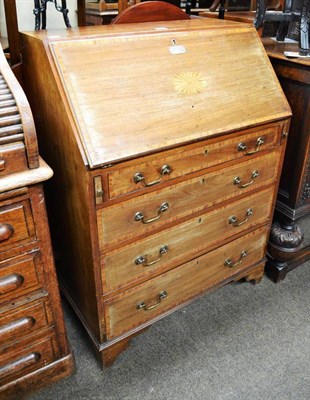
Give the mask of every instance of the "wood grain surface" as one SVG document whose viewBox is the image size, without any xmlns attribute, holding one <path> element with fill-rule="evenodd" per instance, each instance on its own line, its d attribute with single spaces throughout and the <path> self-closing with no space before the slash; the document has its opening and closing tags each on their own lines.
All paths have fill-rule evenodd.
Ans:
<svg viewBox="0 0 310 400">
<path fill-rule="evenodd" d="M 156 151 L 216 135 L 221 133 L 283 118 L 289 111 L 289 107 L 277 81 L 256 32 L 248 27 L 231 25 L 227 30 L 210 29 L 199 22 L 199 29 L 177 32 L 161 31 L 159 26 L 153 25 L 154 31 L 147 35 L 115 35 L 111 37 L 91 38 L 78 41 L 56 41 L 49 44 L 79 134 L 90 168 L 92 168 Z M 182 21 L 183 27 L 195 25 L 195 21 Z"/>
<path fill-rule="evenodd" d="M 34 391 L 71 374 L 74 368 L 74 363 L 66 335 L 57 282 L 45 206 L 45 199 L 41 183 L 52 176 L 52 170 L 39 156 L 33 118 L 27 98 L 8 65 L 0 48 L 0 223 L 0 400 L 13 400 L 26 398 Z"/>
<path fill-rule="evenodd" d="M 224 21 L 197 19 L 184 21 L 88 27 L 55 32 L 22 33 L 24 70 L 27 92 L 34 110 L 42 155 L 53 168 L 55 176 L 47 187 L 54 245 L 59 255 L 59 274 L 64 292 L 85 327 L 101 361 L 108 365 L 126 348 L 132 336 L 164 316 L 190 302 L 202 294 L 242 278 L 258 282 L 262 278 L 266 252 L 266 246 L 285 149 L 291 112 L 256 31 L 247 25 Z M 146 267 L 135 261 L 140 255 L 154 262 L 164 244 L 168 247 L 154 266 Z M 167 164 L 171 167 L 170 173 L 161 175 L 161 168 Z M 135 184 L 135 173 L 143 173 L 144 179 Z M 237 150 L 241 142 L 252 154 Z M 167 202 L 169 207 L 158 215 L 158 208 Z M 242 261 L 232 268 L 224 264 L 229 257 L 233 265 Z M 157 304 L 161 291 L 169 293 Z M 257 148 L 257 141 L 262 135 L 265 142 Z M 238 222 L 236 227 L 228 221 L 233 217 Z M 136 212 L 142 212 L 144 217 L 136 220 Z M 144 184 L 161 179 L 149 188 Z M 250 253 L 241 257 L 244 250 Z"/>
<path fill-rule="evenodd" d="M 101 251 L 109 246 L 122 243 L 134 238 L 143 236 L 158 228 L 162 228 L 169 223 L 177 221 L 184 217 L 233 198 L 263 186 L 273 183 L 277 178 L 277 172 L 280 160 L 280 153 L 276 151 L 269 154 L 239 163 L 229 169 L 223 168 L 174 185 L 170 185 L 168 188 L 156 191 L 110 207 L 97 210 L 98 220 L 99 248 Z M 156 216 L 161 205 L 167 203 L 170 207 L 162 213 L 159 219 L 149 224 L 144 224 L 140 221 L 136 221 L 135 216 L 137 212 L 142 212 L 147 220 Z M 239 177 L 245 185 L 253 180 L 253 184 L 241 189 L 234 182 L 235 177 Z M 256 170 L 260 175 L 252 180 L 252 175 Z"/>
<path fill-rule="evenodd" d="M 104 293 L 108 293 L 140 278 L 148 278 L 163 272 L 208 250 L 224 240 L 241 234 L 245 231 L 264 223 L 271 218 L 273 202 L 273 189 L 270 188 L 233 203 L 227 206 L 219 208 L 209 213 L 202 214 L 179 225 L 163 231 L 139 240 L 130 245 L 120 248 L 102 256 L 102 270 L 104 286 Z M 159 250 L 163 245 L 168 247 L 167 253 L 163 254 L 159 262 L 152 266 L 137 265 L 135 261 L 140 255 L 146 255 L 150 262 L 157 258 Z M 246 214 L 249 209 L 253 210 L 253 215 L 249 217 L 247 222 L 237 227 L 232 226 L 229 222 L 229 217 L 236 216 L 240 222 L 246 219 Z"/>
<path fill-rule="evenodd" d="M 162 275 L 123 293 L 113 300 L 106 302 L 106 313 L 108 321 L 107 328 L 107 333 L 109 338 L 116 336 L 152 318 L 166 310 L 196 295 L 200 292 L 208 288 L 217 284 L 221 281 L 247 267 L 252 263 L 258 262 L 264 255 L 265 246 L 268 238 L 266 226 L 245 236 L 203 256 L 178 267 Z M 137 309 L 137 305 L 144 301 L 148 307 L 158 302 L 158 295 L 163 291 L 167 291 L 167 297 L 160 302 L 159 306 L 151 310 Z M 234 268 L 230 268 L 224 265 L 227 258 L 231 258 L 235 261 L 239 260 L 242 251 L 247 251 L 247 255 L 242 263 Z"/>
</svg>

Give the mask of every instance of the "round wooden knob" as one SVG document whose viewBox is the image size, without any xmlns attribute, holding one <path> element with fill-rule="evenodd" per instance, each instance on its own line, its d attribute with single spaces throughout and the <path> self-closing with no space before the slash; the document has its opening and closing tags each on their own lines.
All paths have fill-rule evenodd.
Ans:
<svg viewBox="0 0 310 400">
<path fill-rule="evenodd" d="M 0 279 L 0 295 L 6 294 L 17 289 L 23 285 L 25 278 L 19 274 L 15 273 L 8 275 Z"/>
<path fill-rule="evenodd" d="M 5 160 L 0 158 L 0 171 L 3 171 L 5 169 L 6 165 Z"/>
<path fill-rule="evenodd" d="M 14 232 L 14 228 L 9 224 L 2 223 L 1 225 L 0 223 L 0 242 L 8 239 L 12 236 Z"/>
</svg>

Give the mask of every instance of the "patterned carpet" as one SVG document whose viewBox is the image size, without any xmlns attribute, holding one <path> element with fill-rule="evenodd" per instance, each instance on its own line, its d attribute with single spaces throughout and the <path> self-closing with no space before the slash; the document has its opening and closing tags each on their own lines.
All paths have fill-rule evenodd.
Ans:
<svg viewBox="0 0 310 400">
<path fill-rule="evenodd" d="M 310 260 L 288 274 L 284 281 L 274 285 L 266 276 L 258 286 L 247 283 L 229 285 L 213 293 L 208 294 L 181 310 L 158 322 L 145 332 L 135 338 L 128 349 L 122 353 L 111 368 L 102 371 L 94 356 L 86 334 L 68 306 L 64 305 L 69 338 L 76 357 L 77 370 L 76 374 L 30 397 L 33 400 L 88 400 L 237 400 L 310 400 Z M 306 239 L 310 238 L 310 219 L 303 224 L 306 232 Z"/>
</svg>

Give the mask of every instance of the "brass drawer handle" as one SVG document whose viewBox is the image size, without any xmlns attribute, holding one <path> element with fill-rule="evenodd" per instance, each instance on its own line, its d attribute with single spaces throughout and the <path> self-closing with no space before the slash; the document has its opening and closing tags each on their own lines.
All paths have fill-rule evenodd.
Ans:
<svg viewBox="0 0 310 400">
<path fill-rule="evenodd" d="M 230 258 L 225 260 L 224 265 L 225 266 L 229 267 L 227 268 L 232 268 L 237 266 L 242 263 L 244 258 L 248 255 L 247 251 L 243 250 L 240 255 L 240 256 L 239 260 L 234 263 Z"/>
<path fill-rule="evenodd" d="M 168 247 L 169 246 L 165 245 L 159 248 L 158 258 L 152 261 L 148 261 L 148 255 L 138 256 L 135 260 L 135 264 L 139 265 L 143 265 L 145 267 L 151 266 L 155 264 L 161 260 L 162 255 L 168 252 Z"/>
<path fill-rule="evenodd" d="M 159 171 L 160 175 L 160 178 L 154 181 L 148 183 L 144 180 L 146 179 L 144 175 L 143 174 L 139 172 L 134 175 L 133 179 L 136 184 L 142 182 L 144 182 L 143 183 L 145 187 L 149 187 L 157 184 L 160 183 L 165 175 L 169 175 L 172 171 L 172 168 L 168 165 L 163 165 Z"/>
<path fill-rule="evenodd" d="M 259 137 L 258 139 L 257 137 L 255 149 L 256 150 L 250 151 L 247 150 L 247 146 L 244 142 L 240 142 L 237 146 L 237 150 L 239 151 L 243 151 L 245 155 L 251 155 L 256 153 L 260 150 L 261 144 L 262 146 L 265 142 L 265 138 L 263 137 Z"/>
<path fill-rule="evenodd" d="M 231 216 L 228 220 L 229 224 L 230 224 L 235 227 L 237 227 L 242 225 L 247 222 L 250 216 L 253 215 L 253 211 L 250 207 L 246 212 L 246 218 L 243 220 L 239 222 L 238 223 L 238 218 L 235 216 Z"/>
<path fill-rule="evenodd" d="M 7 240 L 12 236 L 14 232 L 14 228 L 10 224 L 2 223 L 0 225 L 0 242 Z"/>
<path fill-rule="evenodd" d="M 145 218 L 143 213 L 141 212 L 137 212 L 135 215 L 135 221 L 140 221 L 144 224 L 148 224 L 153 222 L 157 220 L 161 217 L 161 214 L 167 210 L 168 210 L 169 206 L 170 205 L 166 202 L 162 204 L 157 211 L 157 216 L 149 219 L 147 220 L 143 219 Z"/>
<path fill-rule="evenodd" d="M 143 302 L 140 303 L 135 307 L 139 310 L 144 309 L 144 311 L 148 311 L 153 309 L 157 307 L 161 302 L 162 300 L 168 296 L 167 292 L 166 291 L 162 291 L 158 296 L 158 299 L 156 303 L 150 306 L 148 306 Z"/>
<path fill-rule="evenodd" d="M 238 186 L 238 188 L 245 188 L 253 184 L 255 177 L 256 179 L 259 175 L 259 171 L 258 170 L 254 170 L 251 176 L 252 180 L 247 183 L 243 184 L 241 183 L 242 181 L 240 177 L 235 177 L 233 181 L 234 184 Z"/>
</svg>

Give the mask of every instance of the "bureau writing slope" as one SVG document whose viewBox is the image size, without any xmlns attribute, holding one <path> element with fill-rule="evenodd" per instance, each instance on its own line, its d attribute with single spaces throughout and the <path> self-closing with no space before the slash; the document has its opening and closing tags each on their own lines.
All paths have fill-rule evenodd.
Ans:
<svg viewBox="0 0 310 400">
<path fill-rule="evenodd" d="M 160 318 L 179 308 L 205 292 L 241 278 L 259 281 L 263 274 L 266 247 L 286 141 L 290 115 L 290 110 L 255 30 L 245 25 L 222 21 L 196 20 L 92 27 L 52 32 L 23 33 L 23 55 L 28 93 L 36 116 L 42 153 L 54 169 L 55 177 L 48 194 L 63 290 L 85 326 L 103 363 L 108 365 L 127 344 L 132 336 Z"/>
<path fill-rule="evenodd" d="M 42 182 L 52 177 L 52 171 L 39 156 L 35 129 L 31 112 L 24 93 L 8 65 L 0 45 L 0 400 L 16 400 L 23 399 L 31 392 L 72 373 L 74 369 L 73 359 L 66 336 L 49 234 Z"/>
</svg>

